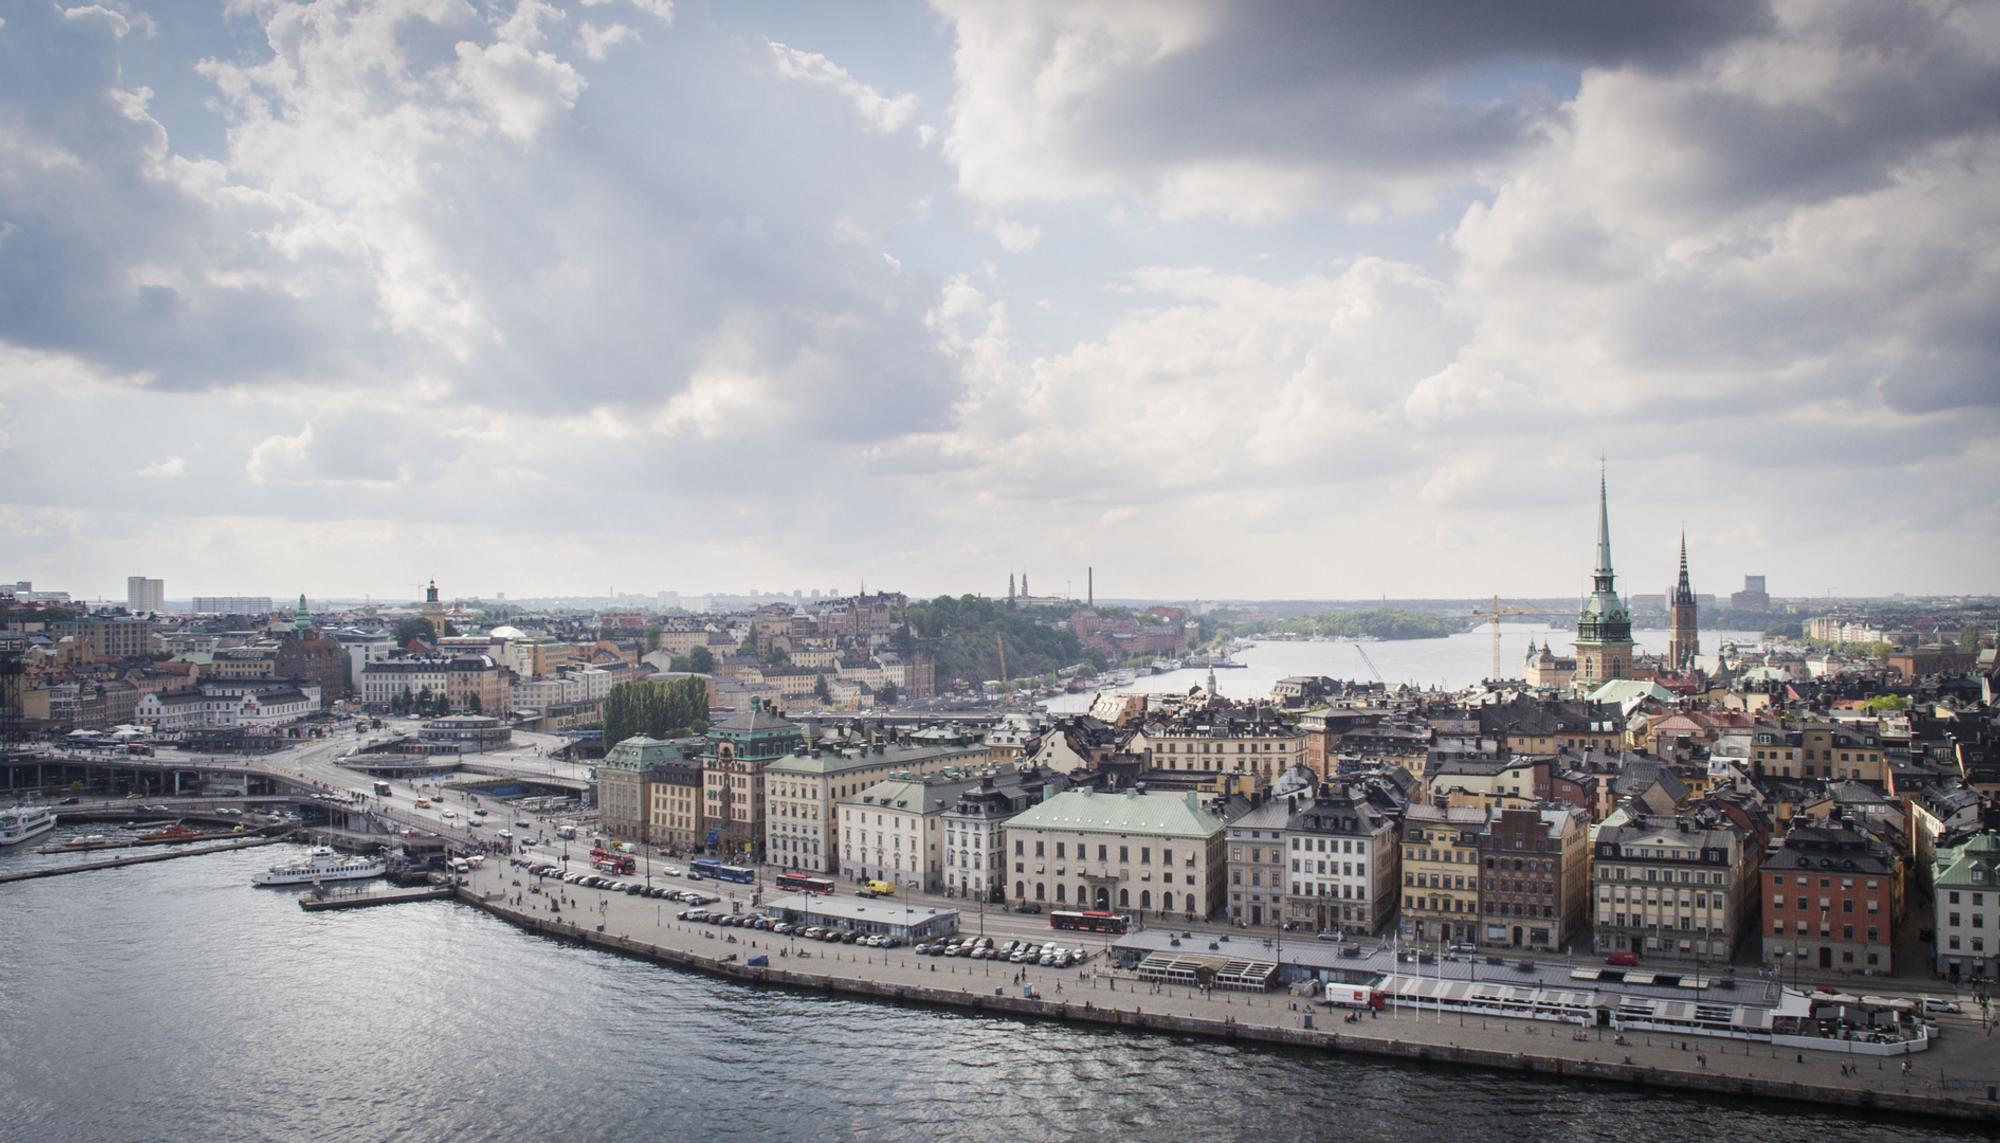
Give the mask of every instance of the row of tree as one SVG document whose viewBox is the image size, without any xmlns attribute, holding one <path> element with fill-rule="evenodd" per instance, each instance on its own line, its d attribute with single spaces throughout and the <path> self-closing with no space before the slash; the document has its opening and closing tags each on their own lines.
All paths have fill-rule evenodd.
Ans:
<svg viewBox="0 0 2000 1143">
<path fill-rule="evenodd" d="M 663 739 L 703 733 L 708 727 L 708 693 L 705 679 L 689 677 L 667 680 L 620 683 L 612 687 L 604 700 L 603 713 L 604 744 L 608 748 L 634 735 Z"/>
<path fill-rule="evenodd" d="M 450 713 L 450 701 L 444 692 L 435 692 L 427 685 L 413 693 L 407 688 L 392 697 L 391 708 L 395 714 L 414 714 L 425 717 L 442 716 Z M 479 698 L 475 693 L 469 697 L 468 710 L 473 713 L 478 713 L 482 710 Z"/>
</svg>

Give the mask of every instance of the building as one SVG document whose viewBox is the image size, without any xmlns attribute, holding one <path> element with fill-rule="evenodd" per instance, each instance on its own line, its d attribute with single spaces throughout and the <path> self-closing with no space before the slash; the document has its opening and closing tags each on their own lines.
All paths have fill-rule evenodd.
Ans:
<svg viewBox="0 0 2000 1143">
<path fill-rule="evenodd" d="M 1699 649 L 1696 597 L 1691 588 L 1687 558 L 1686 540 L 1684 531 L 1682 536 L 1678 579 L 1668 601 L 1670 637 L 1667 661 L 1674 673 L 1685 674 L 1692 672 Z"/>
<path fill-rule="evenodd" d="M 1348 934 L 1370 934 L 1387 923 L 1398 905 L 1398 848 L 1395 822 L 1357 784 L 1337 782 L 1296 797 L 1276 797 L 1228 825 L 1229 867 L 1228 905 L 1231 916 L 1250 925 L 1283 925 Z"/>
<path fill-rule="evenodd" d="M 141 616 L 99 615 L 54 624 L 55 635 L 74 637 L 77 643 L 87 648 L 92 657 L 102 659 L 144 658 L 154 650 L 154 623 L 149 619 Z"/>
<path fill-rule="evenodd" d="M 1405 815 L 1402 842 L 1402 898 L 1401 923 L 1404 936 L 1415 941 L 1472 945 L 1476 941 L 1480 910 L 1480 839 L 1488 823 L 1489 811 L 1482 807 L 1443 807 L 1420 803 L 1411 805 Z"/>
<path fill-rule="evenodd" d="M 127 609 L 134 614 L 150 614 L 163 612 L 165 608 L 164 581 L 160 579 L 152 579 L 142 576 L 130 576 L 127 581 Z"/>
<path fill-rule="evenodd" d="M 1485 947 L 1555 951 L 1566 949 L 1573 933 L 1588 916 L 1590 853 L 1586 815 L 1572 807 L 1544 806 L 1531 808 L 1499 808 L 1493 812 L 1478 839 L 1481 878 L 1479 944 Z"/>
<path fill-rule="evenodd" d="M 1572 656 L 1557 656 L 1550 644 L 1545 643 L 1538 648 L 1531 639 L 1524 664 L 1524 682 L 1530 687 L 1557 690 L 1571 689 L 1576 676 L 1576 659 Z"/>
<path fill-rule="evenodd" d="M 496 716 L 473 714 L 456 714 L 437 718 L 424 723 L 419 732 L 419 741 L 426 753 L 475 753 L 505 748 L 511 741 L 512 728 Z"/>
<path fill-rule="evenodd" d="M 956 804 L 944 811 L 945 851 L 944 892 L 948 895 L 998 903 L 1003 900 L 1006 864 L 1004 826 L 1017 814 L 1068 784 L 1062 777 L 1035 770 L 1018 770 L 1011 767 L 983 772 L 978 785 L 961 793 Z"/>
<path fill-rule="evenodd" d="M 321 696 L 316 686 L 261 681 L 253 683 L 208 682 L 196 688 L 149 693 L 138 699 L 133 708 L 133 720 L 164 736 L 216 729 L 273 730 L 308 717 L 319 709 Z"/>
<path fill-rule="evenodd" d="M 1307 750 L 1306 734 L 1300 727 L 1284 719 L 1277 708 L 1260 703 L 1246 707 L 1220 704 L 1188 710 L 1170 720 L 1148 720 L 1132 737 L 1125 750 L 1144 758 L 1149 769 L 1251 774 L 1259 788 L 1268 788 L 1280 775 L 1305 761 Z"/>
<path fill-rule="evenodd" d="M 881 880 L 902 889 L 933 891 L 942 886 L 944 865 L 944 814 L 967 791 L 977 786 L 979 779 L 953 774 L 903 775 L 879 781 L 838 804 L 840 876 L 854 881 Z"/>
<path fill-rule="evenodd" d="M 422 697 L 433 697 L 447 693 L 447 670 L 449 659 L 431 657 L 393 657 L 366 663 L 361 671 L 361 696 L 364 706 L 376 710 L 386 710 L 400 698 L 407 701 Z"/>
<path fill-rule="evenodd" d="M 783 717 L 764 701 L 753 699 L 749 707 L 710 727 L 703 755 L 704 781 L 704 845 L 718 852 L 755 858 L 766 842 L 766 766 L 793 753 L 803 741 L 799 726 Z"/>
<path fill-rule="evenodd" d="M 192 609 L 195 613 L 205 615 L 263 617 L 275 612 L 273 597 L 223 596 L 194 596 L 191 602 Z"/>
<path fill-rule="evenodd" d="M 1634 952 L 1649 960 L 1726 962 L 1754 916 L 1759 852 L 1755 840 L 1726 820 L 1699 816 L 1650 816 L 1622 809 L 1613 814 L 1594 836 L 1593 905 L 1595 912 L 1595 952 Z"/>
<path fill-rule="evenodd" d="M 445 606 L 441 603 L 438 590 L 433 578 L 427 586 L 424 599 L 419 609 L 419 616 L 432 630 L 434 639 L 445 637 L 447 623 Z"/>
<path fill-rule="evenodd" d="M 764 767 L 765 809 L 765 860 L 785 868 L 817 873 L 833 873 L 841 870 L 837 804 L 896 774 L 926 775 L 951 770 L 969 770 L 982 764 L 987 752 L 982 745 L 961 741 L 940 745 L 864 741 L 842 746 L 800 745 L 791 755 L 768 762 Z"/>
<path fill-rule="evenodd" d="M 1936 914 L 1935 968 L 1939 975 L 1954 981 L 2000 979 L 2000 833 L 1990 830 L 1974 834 L 1957 846 L 1938 848 L 1932 876 Z"/>
<path fill-rule="evenodd" d="M 498 664 L 489 655 L 472 655 L 452 658 L 446 663 L 444 692 L 453 710 L 475 713 L 506 714 L 512 707 L 512 671 Z"/>
<path fill-rule="evenodd" d="M 602 828 L 610 836 L 620 840 L 651 841 L 652 800 L 650 774 L 656 766 L 680 756 L 681 744 L 635 734 L 614 745 L 596 765 L 597 801 Z"/>
<path fill-rule="evenodd" d="M 1088 788 L 1059 793 L 1016 815 L 1004 828 L 1009 872 L 1008 901 L 1051 907 L 1113 910 L 1141 915 L 1205 918 L 1222 907 L 1227 848 L 1224 821 L 1204 808 L 1195 795 L 1128 792 L 1108 795 Z"/>
<path fill-rule="evenodd" d="M 1767 577 L 1763 575 L 1745 575 L 1744 590 L 1731 594 L 1730 605 L 1733 609 L 1762 611 L 1770 608 L 1771 600 L 1766 586 Z"/>
<path fill-rule="evenodd" d="M 1764 858 L 1762 878 L 1766 911 L 1762 958 L 1780 966 L 1788 957 L 1797 968 L 1885 974 L 1893 971 L 1892 943 L 1901 903 L 1901 861 L 1888 847 L 1843 821 L 1805 824 L 1795 820 L 1779 848 Z"/>
<path fill-rule="evenodd" d="M 1577 664 L 1574 683 L 1578 689 L 1587 693 L 1607 680 L 1631 678 L 1633 640 L 1631 619 L 1626 607 L 1615 592 L 1608 519 L 1608 493 L 1602 473 L 1600 483 L 1600 516 L 1596 566 L 1592 575 L 1592 590 L 1579 616 L 1575 652 Z"/>
<path fill-rule="evenodd" d="M 650 804 L 648 837 L 652 844 L 673 850 L 688 851 L 700 844 L 704 831 L 703 806 L 703 768 L 700 760 L 679 756 L 656 762 L 648 773 Z"/>
</svg>

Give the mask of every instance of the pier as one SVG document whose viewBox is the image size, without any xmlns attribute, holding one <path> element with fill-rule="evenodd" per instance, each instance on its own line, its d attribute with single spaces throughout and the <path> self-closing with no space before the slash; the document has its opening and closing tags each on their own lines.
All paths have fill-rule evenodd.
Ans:
<svg viewBox="0 0 2000 1143">
<path fill-rule="evenodd" d="M 200 848 L 182 848 L 162 853 L 131 855 L 72 865 L 47 867 L 0 874 L 0 884 L 122 867 L 257 847 L 273 844 L 286 839 L 282 837 L 246 837 L 232 842 Z"/>
<path fill-rule="evenodd" d="M 448 885 L 426 885 L 422 886 L 377 891 L 368 889 L 323 893 L 306 893 L 299 898 L 299 907 L 309 912 L 346 910 L 419 901 L 452 899 L 456 894 L 455 888 Z"/>
<path fill-rule="evenodd" d="M 492 863 L 470 875 L 458 891 L 459 899 L 536 934 L 745 983 L 1005 1015 L 1507 1070 L 1575 1080 L 1605 1081 L 1743 1097 L 1787 1100 L 2000 1125 L 2000 1069 L 1992 1043 L 1971 1021 L 1955 1024 L 1947 1037 L 1904 1072 L 1900 1062 L 1658 1033 L 1633 1033 L 1623 1045 L 1597 1033 L 1527 1020 L 1470 1016 L 1405 1005 L 1347 1022 L 1339 1012 L 1285 994 L 1213 992 L 1143 982 L 1095 956 L 1079 970 L 1056 970 L 989 962 L 916 958 L 909 949 L 883 950 L 797 941 L 748 930 L 719 930 L 673 919 L 674 909 L 651 900 L 549 883 L 533 894 L 534 879 L 505 864 Z M 562 893 L 576 900 L 558 913 L 547 906 Z M 752 956 L 768 957 L 769 964 L 748 965 Z"/>
</svg>

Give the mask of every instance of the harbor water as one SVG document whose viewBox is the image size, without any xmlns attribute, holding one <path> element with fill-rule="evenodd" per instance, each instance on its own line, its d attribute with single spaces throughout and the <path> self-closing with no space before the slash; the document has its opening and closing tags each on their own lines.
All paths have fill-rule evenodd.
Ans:
<svg viewBox="0 0 2000 1143">
<path fill-rule="evenodd" d="M 0 887 L 0 1107 L 7 1139 L 423 1140 L 876 1139 L 1440 1139 L 1495 1129 L 1546 1139 L 1938 1139 L 1971 1137 L 1947 1125 L 1890 1126 L 1846 1113 L 1540 1080 L 1468 1069 L 1422 1066 L 759 990 L 535 937 L 452 901 L 308 915 L 290 891 L 251 889 L 253 872 L 304 852 L 280 846 Z"/>
<path fill-rule="evenodd" d="M 1232 657 L 1243 667 L 1215 671 L 1217 688 L 1224 697 L 1241 700 L 1268 696 L 1274 683 L 1287 676 L 1316 675 L 1364 683 L 1380 678 L 1388 683 L 1449 690 L 1475 685 L 1492 674 L 1492 628 L 1483 624 L 1470 631 L 1434 639 L 1392 640 L 1356 643 L 1349 640 L 1305 641 L 1260 641 L 1247 644 Z M 1502 625 L 1501 661 L 1504 672 L 1518 679 L 1529 642 L 1539 646 L 1553 641 L 1558 655 L 1572 654 L 1575 627 L 1553 627 L 1542 624 L 1511 623 Z M 1185 669 L 1140 677 L 1130 684 L 1101 688 L 1116 692 L 1169 693 L 1206 685 L 1206 669 Z M 1700 633 L 1702 650 L 1711 655 L 1727 640 L 1747 649 L 1756 646 L 1762 637 L 1756 632 L 1704 630 Z M 1642 652 L 1665 654 L 1669 633 L 1664 630 L 1634 630 L 1635 645 Z M 1054 713 L 1081 712 L 1089 707 L 1092 691 L 1050 699 L 1045 706 Z"/>
</svg>

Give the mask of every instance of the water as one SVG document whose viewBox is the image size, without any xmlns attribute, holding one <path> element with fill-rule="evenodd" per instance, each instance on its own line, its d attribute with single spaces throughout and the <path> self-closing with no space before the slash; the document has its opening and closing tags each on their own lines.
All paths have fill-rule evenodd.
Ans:
<svg viewBox="0 0 2000 1143">
<path fill-rule="evenodd" d="M 1936 1125 L 1890 1128 L 1841 1113 L 1539 1081 L 1477 1070 L 1425 1067 L 756 990 L 530 936 L 470 908 L 443 901 L 319 915 L 300 911 L 292 893 L 249 888 L 251 873 L 293 854 L 279 847 L 0 886 L 0 1136 L 11 1140 L 258 1139 L 360 1140 L 931 1139 L 1453 1138 L 1505 1122 L 1536 1138 L 1674 1141 L 1709 1137 L 1921 1140 L 1970 1137 Z"/>
<path fill-rule="evenodd" d="M 1267 696 L 1276 680 L 1295 675 L 1319 675 L 1357 681 L 1373 681 L 1377 670 L 1386 682 L 1454 690 L 1476 684 L 1491 676 L 1493 644 L 1490 625 L 1439 639 L 1396 640 L 1355 644 L 1351 642 L 1302 642 L 1278 641 L 1250 643 L 1232 657 L 1246 667 L 1215 671 L 1218 689 L 1226 698 L 1247 699 Z M 1502 625 L 1502 669 L 1518 677 L 1529 641 L 1539 645 L 1554 640 L 1558 655 L 1571 653 L 1575 628 L 1519 623 Z M 1189 669 L 1140 678 L 1133 683 L 1110 690 L 1161 693 L 1205 686 L 1206 669 Z M 1711 654 L 1725 640 L 1746 648 L 1754 647 L 1762 637 L 1754 632 L 1703 630 L 1700 635 L 1703 649 Z M 1669 632 L 1663 629 L 1634 631 L 1637 649 L 1661 655 L 1667 650 Z M 1048 700 L 1047 709 L 1062 713 L 1086 710 L 1093 695 L 1088 692 Z M 1362 657 L 1363 650 L 1376 667 L 1374 672 Z"/>
</svg>

